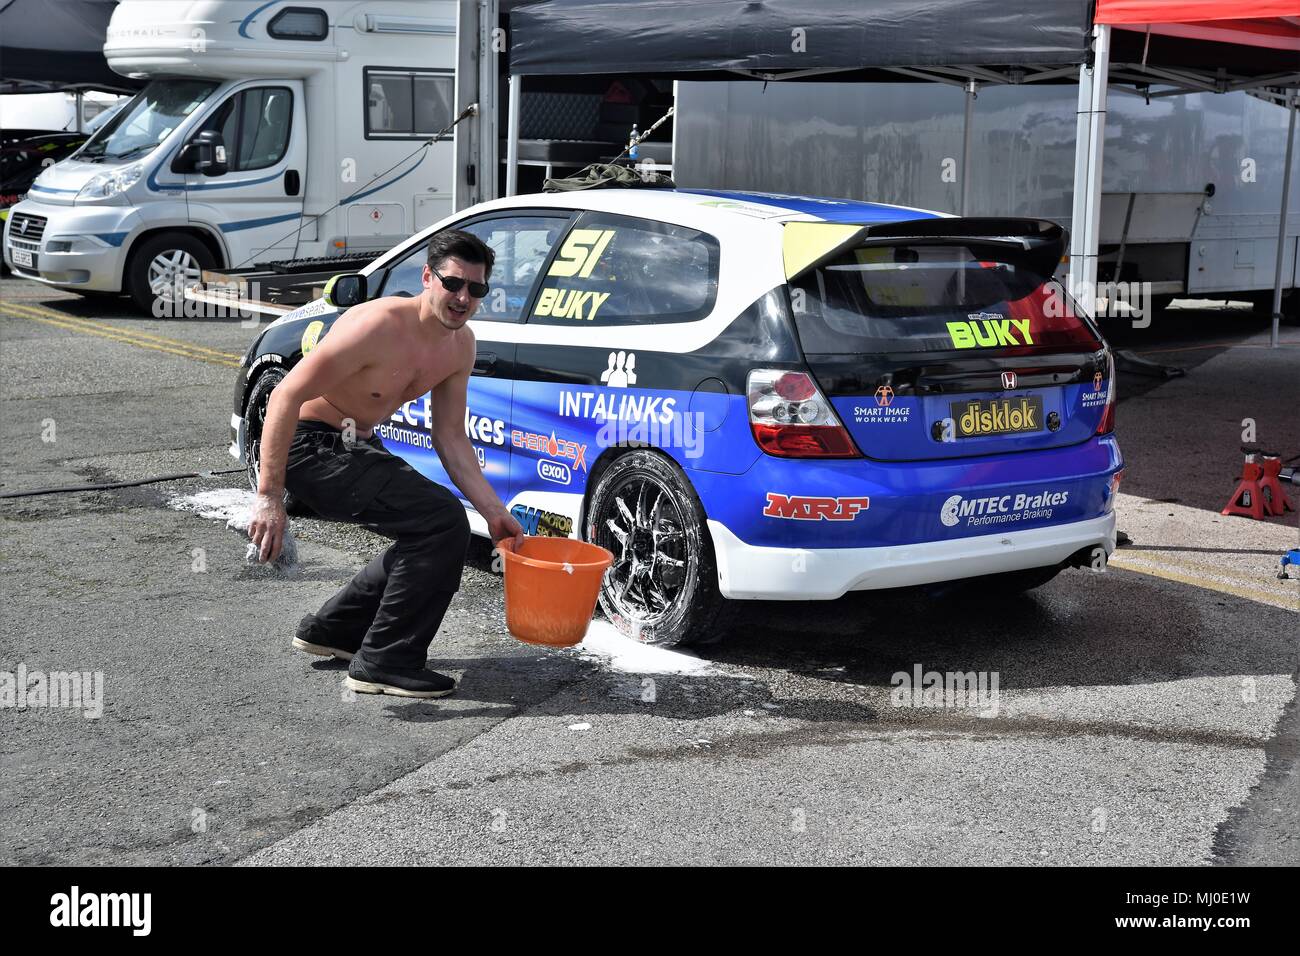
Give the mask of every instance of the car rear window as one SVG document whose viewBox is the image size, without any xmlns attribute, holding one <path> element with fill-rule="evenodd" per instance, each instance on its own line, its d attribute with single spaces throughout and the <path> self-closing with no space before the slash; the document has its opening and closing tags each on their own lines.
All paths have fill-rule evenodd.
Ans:
<svg viewBox="0 0 1300 956">
<path fill-rule="evenodd" d="M 793 310 L 804 352 L 819 354 L 955 351 L 992 354 L 1021 354 L 1041 350 L 1101 348 L 1099 336 L 1086 319 L 1079 317 L 1066 291 L 1056 280 L 1031 273 L 1011 256 L 995 257 L 986 245 L 870 245 L 853 249 L 794 280 L 790 289 Z"/>
</svg>

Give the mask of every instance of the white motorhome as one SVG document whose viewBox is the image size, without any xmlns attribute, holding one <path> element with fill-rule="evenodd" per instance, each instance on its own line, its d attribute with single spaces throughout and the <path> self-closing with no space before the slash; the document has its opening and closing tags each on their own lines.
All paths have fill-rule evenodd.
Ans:
<svg viewBox="0 0 1300 956">
<path fill-rule="evenodd" d="M 385 0 L 244 2 L 125 0 L 114 11 L 104 49 L 108 64 L 119 74 L 150 80 L 145 88 L 77 152 L 44 173 L 9 217 L 3 243 L 5 261 L 18 275 L 77 293 L 129 293 L 141 307 L 160 313 L 206 268 L 237 269 L 254 263 L 351 255 L 386 249 L 452 212 L 453 137 L 420 146 L 454 120 L 457 10 L 455 0 Z"/>
</svg>

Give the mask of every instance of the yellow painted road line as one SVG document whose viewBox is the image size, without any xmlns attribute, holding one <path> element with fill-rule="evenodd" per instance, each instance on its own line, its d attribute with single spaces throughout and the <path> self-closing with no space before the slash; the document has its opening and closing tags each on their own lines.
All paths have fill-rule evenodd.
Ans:
<svg viewBox="0 0 1300 956">
<path fill-rule="evenodd" d="M 218 357 L 240 359 L 242 354 L 214 349 L 183 340 L 179 340 L 155 334 L 132 329 L 125 329 L 105 322 L 69 315 L 44 306 L 27 303 L 20 304 L 10 303 L 19 308 L 42 314 L 53 319 L 102 329 L 117 334 L 131 336 L 169 346 L 207 353 Z"/>
<path fill-rule="evenodd" d="M 84 325 L 51 318 L 15 307 L 9 302 L 0 306 L 0 311 L 13 317 L 27 319 L 67 330 L 100 337 L 141 348 L 153 350 L 215 365 L 235 368 L 239 367 L 239 363 L 228 359 L 221 359 L 198 353 L 173 348 Z"/>
<path fill-rule="evenodd" d="M 1143 559 L 1117 552 L 1111 556 L 1109 564 L 1114 567 L 1223 593 L 1286 610 L 1300 610 L 1300 597 L 1295 594 L 1288 595 L 1282 587 L 1272 590 L 1235 578 L 1231 581 L 1216 580 L 1197 573 L 1180 564 L 1181 571 L 1165 566 L 1157 559 Z"/>
</svg>

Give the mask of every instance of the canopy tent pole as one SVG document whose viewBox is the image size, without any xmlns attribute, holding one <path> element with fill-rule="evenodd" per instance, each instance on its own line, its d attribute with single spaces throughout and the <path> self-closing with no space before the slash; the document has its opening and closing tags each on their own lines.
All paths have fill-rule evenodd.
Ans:
<svg viewBox="0 0 1300 956">
<path fill-rule="evenodd" d="M 1288 110 L 1288 128 L 1283 175 L 1281 205 L 1272 306 L 1272 323 L 1270 344 L 1273 349 L 1279 347 L 1283 270 L 1285 262 L 1285 250 L 1292 163 L 1297 110 L 1300 106 L 1295 91 L 1290 91 L 1285 102 Z"/>
<path fill-rule="evenodd" d="M 1099 240 L 1101 185 L 1110 43 L 1110 25 L 1099 24 L 1093 26 L 1093 62 L 1080 67 L 1074 194 L 1072 211 L 1070 264 L 1068 285 L 1070 293 L 1090 317 L 1095 314 L 1097 267 Z"/>
<path fill-rule="evenodd" d="M 522 89 L 522 75 L 512 73 L 509 77 L 509 92 L 507 144 L 506 196 L 515 196 L 517 192 L 517 185 L 520 119 L 520 104 Z"/>
<path fill-rule="evenodd" d="M 978 87 L 974 79 L 969 79 L 965 85 L 965 102 L 963 136 L 963 147 L 960 174 L 960 190 L 959 215 L 964 217 L 969 215 L 969 193 L 971 150 L 971 132 L 973 109 Z"/>
</svg>

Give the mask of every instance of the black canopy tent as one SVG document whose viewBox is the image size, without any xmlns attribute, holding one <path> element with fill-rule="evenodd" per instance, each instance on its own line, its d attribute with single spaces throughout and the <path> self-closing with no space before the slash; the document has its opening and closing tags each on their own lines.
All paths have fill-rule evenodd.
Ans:
<svg viewBox="0 0 1300 956">
<path fill-rule="evenodd" d="M 118 0 L 0 0 L 0 93 L 39 93 L 94 90 L 131 94 L 143 84 L 112 72 L 103 55 L 107 26 Z"/>
<path fill-rule="evenodd" d="M 1041 0 L 1018 4 L 1000 0 L 646 0 L 525 0 L 510 10 L 510 72 L 515 74 L 620 73 L 667 76 L 689 73 L 691 79 L 736 79 L 736 75 L 785 73 L 789 78 L 805 78 L 812 71 L 835 71 L 837 81 L 871 77 L 872 68 L 1036 63 L 1046 66 L 1078 65 L 1087 55 L 1091 5 L 1085 0 Z"/>
<path fill-rule="evenodd" d="M 1169 35 L 1159 29 L 1116 29 L 1096 19 L 1096 4 L 1085 0 L 719 0 L 506 0 L 510 28 L 509 67 L 511 90 L 507 140 L 507 193 L 514 192 L 519 92 L 523 77 L 569 74 L 627 74 L 697 80 L 833 81 L 932 81 L 962 86 L 968 94 L 963 170 L 970 166 L 970 109 L 977 90 L 985 84 L 1079 83 L 1074 215 L 1069 286 L 1080 301 L 1095 294 L 1105 101 L 1109 90 L 1150 99 L 1187 93 L 1245 91 L 1295 109 L 1294 90 L 1300 86 L 1300 57 L 1293 48 Z M 1270 0 L 1270 13 L 1283 19 L 1300 14 L 1300 7 Z"/>
<path fill-rule="evenodd" d="M 1086 0 L 780 0 L 502 0 L 502 10 L 510 16 L 509 71 L 513 75 L 638 74 L 649 77 L 729 80 L 740 78 L 895 82 L 908 79 L 971 78 L 987 82 L 1077 82 L 1079 65 L 1092 61 L 1093 3 Z M 1294 85 L 1300 80 L 1300 56 L 1292 50 L 1120 30 L 1108 41 L 1113 83 L 1129 79 L 1153 95 Z"/>
</svg>

